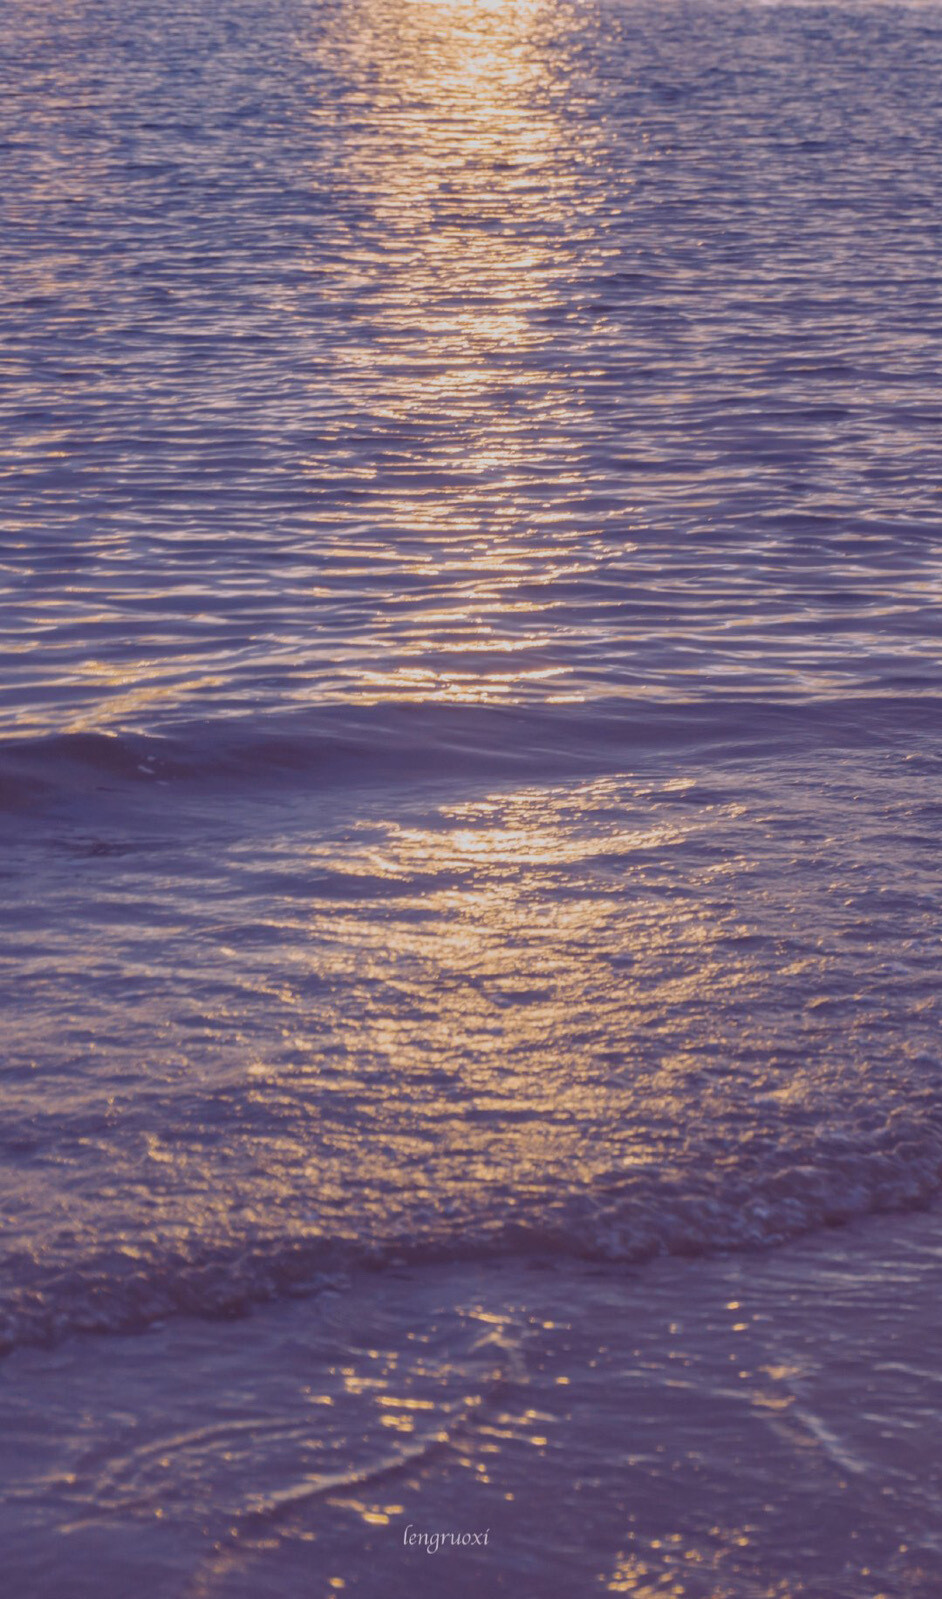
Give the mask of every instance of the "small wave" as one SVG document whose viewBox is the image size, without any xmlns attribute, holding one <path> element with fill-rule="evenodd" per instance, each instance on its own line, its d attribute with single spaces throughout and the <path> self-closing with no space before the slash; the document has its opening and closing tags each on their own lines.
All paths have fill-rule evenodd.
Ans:
<svg viewBox="0 0 942 1599">
<path fill-rule="evenodd" d="M 563 1193 L 546 1192 L 527 1203 L 426 1223 L 420 1228 L 361 1238 L 324 1235 L 254 1238 L 168 1250 L 129 1247 L 47 1271 L 30 1266 L 27 1286 L 11 1289 L 0 1304 L 0 1353 L 25 1345 L 53 1345 L 75 1334 L 129 1334 L 179 1314 L 234 1320 L 275 1299 L 313 1295 L 350 1271 L 507 1259 L 574 1259 L 632 1268 L 666 1256 L 689 1257 L 772 1248 L 821 1228 L 839 1226 L 870 1216 L 926 1208 L 942 1188 L 942 1122 L 932 1113 L 923 1121 L 900 1109 L 890 1114 L 882 1133 L 869 1147 L 841 1147 L 823 1164 L 778 1163 L 761 1174 L 611 1172 L 598 1177 L 589 1188 Z"/>
<path fill-rule="evenodd" d="M 234 718 L 171 724 L 159 732 L 67 732 L 0 742 L 0 803 L 10 810 L 28 809 L 46 797 L 190 785 L 250 789 L 274 785 L 326 787 L 466 779 L 533 778 L 628 770 L 639 760 L 679 751 L 756 758 L 805 753 L 823 747 L 858 749 L 937 734 L 940 708 L 936 697 L 864 697 L 791 702 L 732 696 L 675 702 L 606 699 L 571 704 L 518 707 L 397 703 L 359 707 L 337 705 L 284 716 Z"/>
</svg>

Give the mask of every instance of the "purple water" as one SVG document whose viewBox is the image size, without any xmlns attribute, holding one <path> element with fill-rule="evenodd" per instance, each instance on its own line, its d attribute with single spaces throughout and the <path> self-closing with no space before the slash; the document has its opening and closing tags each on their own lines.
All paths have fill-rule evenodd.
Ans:
<svg viewBox="0 0 942 1599">
<path fill-rule="evenodd" d="M 934 1599 L 942 1589 L 938 1456 L 942 1116 L 938 1012 L 940 771 L 938 274 L 942 13 L 938 5 L 633 4 L 628 0 L 277 0 L 274 4 L 11 0 L 0 21 L 2 537 L 0 791 L 4 828 L 0 1524 L 12 1599 L 327 1599 L 331 1594 L 714 1599 Z M 490 1533 L 487 1544 L 409 1545 L 410 1530 Z"/>
</svg>

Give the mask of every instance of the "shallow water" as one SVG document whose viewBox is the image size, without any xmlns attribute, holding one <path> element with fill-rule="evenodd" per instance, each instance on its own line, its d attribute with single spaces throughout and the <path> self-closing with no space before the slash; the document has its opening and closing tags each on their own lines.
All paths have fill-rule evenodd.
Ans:
<svg viewBox="0 0 942 1599">
<path fill-rule="evenodd" d="M 916 1358 L 940 1289 L 934 1204 L 942 1179 L 937 987 L 939 771 L 937 260 L 942 11 L 937 7 L 407 0 L 49 7 L 13 0 L 1 20 L 3 529 L 0 781 L 5 917 L 0 1411 L 9 1430 L 0 1511 L 16 1598 L 116 1594 L 534 1593 L 928 1599 L 942 1584 L 933 1520 L 937 1372 Z M 402 1565 L 401 1526 L 474 1528 L 493 1516 L 495 1544 Z M 863 1440 L 847 1378 L 880 1361 Z M 748 1400 L 719 1378 L 743 1343 Z M 872 1288 L 879 1311 L 873 1337 L 858 1324 Z M 747 1328 L 719 1314 L 754 1295 Z"/>
<path fill-rule="evenodd" d="M 936 1096 L 939 933 L 934 875 L 935 769 L 888 752 L 783 773 L 779 762 L 732 763 L 680 778 L 653 761 L 643 779 L 604 778 L 439 800 L 413 789 L 317 794 L 270 794 L 238 808 L 176 782 L 91 831 L 87 797 L 31 823 L 16 852 L 16 985 L 8 996 L 6 1175 L 16 1285 L 3 1298 L 8 1341 L 74 1328 L 136 1328 L 174 1308 L 239 1309 L 339 1263 L 547 1251 L 621 1261 L 778 1241 L 819 1224 L 929 1198 L 942 1176 L 942 1128 Z"/>
<path fill-rule="evenodd" d="M 41 1599 L 141 1592 L 167 1599 L 272 1599 L 305 1594 L 552 1595 L 574 1599 L 596 1592 L 691 1599 L 935 1597 L 940 1573 L 938 1420 L 940 1236 L 937 1218 L 873 1223 L 759 1256 L 653 1264 L 632 1275 L 563 1261 L 524 1268 L 444 1264 L 333 1279 L 319 1295 L 225 1324 L 178 1318 L 137 1338 L 71 1340 L 53 1353 L 21 1350 L 8 1357 L 0 1465 L 16 1486 L 0 1512 L 5 1554 L 22 1591 Z M 488 1542 L 455 1546 L 434 1535 L 476 1533 Z"/>
</svg>

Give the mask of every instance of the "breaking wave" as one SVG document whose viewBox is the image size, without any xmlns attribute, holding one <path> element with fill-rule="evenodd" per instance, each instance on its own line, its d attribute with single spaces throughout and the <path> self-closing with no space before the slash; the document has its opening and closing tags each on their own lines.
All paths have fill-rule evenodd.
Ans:
<svg viewBox="0 0 942 1599">
<path fill-rule="evenodd" d="M 942 1187 L 942 1113 L 930 1107 L 922 1119 L 906 1108 L 892 1111 L 872 1139 L 856 1147 L 834 1136 L 809 1149 L 806 1160 L 779 1159 L 752 1173 L 748 1160 L 721 1162 L 717 1174 L 610 1172 L 585 1189 L 543 1193 L 527 1201 L 482 1206 L 476 1214 L 423 1217 L 410 1226 L 360 1237 L 315 1231 L 173 1246 L 135 1241 L 53 1269 L 37 1260 L 11 1262 L 21 1286 L 6 1295 L 0 1311 L 0 1349 L 5 1353 L 20 1345 L 51 1345 L 78 1333 L 133 1334 L 176 1314 L 235 1319 L 272 1300 L 315 1293 L 345 1272 L 492 1259 L 538 1260 L 573 1259 L 633 1268 L 664 1256 L 693 1257 L 733 1251 L 765 1250 L 821 1228 L 841 1226 L 867 1216 L 918 1209 L 929 1205 Z"/>
</svg>

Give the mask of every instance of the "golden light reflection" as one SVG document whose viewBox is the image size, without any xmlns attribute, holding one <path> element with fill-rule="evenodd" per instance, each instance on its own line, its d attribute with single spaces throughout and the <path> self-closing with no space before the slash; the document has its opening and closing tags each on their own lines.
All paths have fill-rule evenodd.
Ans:
<svg viewBox="0 0 942 1599">
<path fill-rule="evenodd" d="M 442 807 L 422 822 L 355 820 L 344 831 L 342 874 L 348 889 L 317 922 L 317 940 L 306 937 L 308 907 L 298 904 L 297 962 L 288 987 L 298 990 L 285 1028 L 290 1078 L 311 1072 L 328 1100 L 336 1094 L 339 1120 L 333 1136 L 346 1146 L 349 1096 L 378 1133 L 350 1144 L 359 1195 L 382 1194 L 383 1228 L 393 1227 L 400 1193 L 416 1205 L 409 1227 L 438 1230 L 466 1211 L 497 1220 L 509 1170 L 520 1207 L 545 1189 L 547 1170 L 563 1172 L 566 1195 L 591 1195 L 592 1237 L 619 1250 L 621 1190 L 640 1191 L 686 1157 L 691 1092 L 700 1108 L 724 1089 L 703 1081 L 702 1052 L 726 1052 L 741 1028 L 738 1009 L 762 978 L 745 961 L 733 966 L 701 904 L 665 898 L 658 888 L 673 848 L 695 845 L 704 819 L 693 810 L 658 807 L 648 795 L 626 805 L 623 783 L 604 778 L 554 791 L 540 787 Z M 322 883 L 341 867 L 329 841 L 314 836 L 299 880 Z M 408 1407 L 384 1401 L 376 1381 L 350 1371 L 350 1390 L 379 1398 L 391 1432 L 407 1430 Z M 319 1157 L 302 1144 L 284 1163 L 314 1173 L 321 1204 L 335 1202 Z M 731 1031 L 724 1032 L 724 1008 L 711 1001 L 712 1031 L 703 1029 L 706 997 L 722 989 L 729 996 Z M 382 1094 L 364 1099 L 363 1086 L 376 1083 Z"/>
<path fill-rule="evenodd" d="M 377 520 L 389 535 L 369 554 L 386 564 L 392 586 L 405 574 L 421 575 L 424 601 L 405 639 L 379 639 L 372 666 L 360 662 L 344 690 L 355 699 L 485 703 L 547 697 L 567 671 L 545 616 L 552 581 L 577 576 L 586 567 L 564 514 L 535 531 L 527 510 L 535 469 L 551 444 L 556 492 L 578 494 L 583 481 L 574 390 L 553 359 L 555 332 L 567 309 L 559 258 L 579 228 L 579 201 L 570 150 L 548 84 L 542 0 L 413 0 L 405 5 L 365 0 L 339 17 L 336 31 L 317 43 L 318 59 L 351 86 L 369 83 L 369 114 L 356 122 L 338 152 L 341 186 L 357 199 L 348 248 L 364 256 L 364 290 L 382 283 L 331 358 L 374 413 L 376 448 L 330 464 L 319 451 L 306 468 L 327 491 L 355 481 L 370 486 L 369 521 L 350 524 L 350 549 L 374 542 Z M 336 293 L 348 293 L 348 262 L 342 262 Z M 339 448 L 346 438 L 342 423 L 333 437 Z M 578 698 L 561 683 L 558 699 Z"/>
<path fill-rule="evenodd" d="M 564 359 L 574 254 L 588 224 L 570 127 L 559 114 L 564 94 L 545 0 L 358 0 L 320 15 L 294 47 L 331 91 L 305 100 L 296 179 L 308 183 L 317 236 L 292 248 L 286 280 L 271 284 L 271 307 L 292 343 L 297 392 L 254 421 L 302 440 L 290 460 L 300 504 L 296 523 L 275 522 L 292 563 L 264 576 L 258 605 L 245 551 L 266 548 L 273 526 L 252 511 L 257 480 L 227 479 L 224 519 L 207 529 L 199 442 L 188 427 L 168 477 L 172 501 L 152 517 L 127 512 L 99 544 L 103 568 L 51 599 L 42 625 L 67 640 L 72 731 L 107 725 L 148 728 L 173 709 L 237 715 L 275 705 L 396 701 L 466 704 L 579 701 L 586 689 L 572 683 L 567 638 L 583 624 L 558 617 L 558 589 L 598 570 L 600 555 L 577 516 L 586 485 L 584 404 Z M 103 592 L 148 604 L 148 633 L 114 640 L 115 612 L 90 602 Z M 160 554 L 153 594 L 135 585 L 141 532 Z M 67 445 L 51 431 L 22 445 L 48 465 Z M 74 654 L 72 635 L 79 614 L 88 636 L 84 661 Z M 232 402 L 210 386 L 202 397 L 213 416 Z M 178 647 L 181 614 L 191 648 Z M 23 673 L 48 672 L 36 660 Z"/>
<path fill-rule="evenodd" d="M 563 137 L 543 92 L 544 58 L 532 39 L 538 4 L 487 5 L 431 0 L 395 8 L 376 0 L 343 15 L 343 35 L 334 40 L 332 52 L 350 77 L 374 84 L 370 121 L 344 162 L 355 192 L 370 196 L 375 218 L 382 223 L 384 295 L 378 334 L 410 335 L 399 398 L 402 414 L 413 417 L 424 400 L 439 400 L 488 383 L 493 375 L 482 358 L 509 342 L 540 341 L 530 312 L 551 305 L 544 276 L 552 271 L 551 226 L 567 217 L 564 185 L 551 182 L 549 208 L 543 180 Z M 372 357 L 382 363 L 382 346 Z"/>
</svg>

